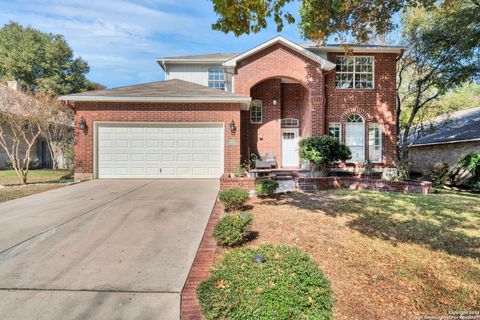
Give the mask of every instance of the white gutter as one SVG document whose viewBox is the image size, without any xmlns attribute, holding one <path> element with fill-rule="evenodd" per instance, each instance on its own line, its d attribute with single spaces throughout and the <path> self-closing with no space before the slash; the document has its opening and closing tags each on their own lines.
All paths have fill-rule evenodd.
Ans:
<svg viewBox="0 0 480 320">
<path fill-rule="evenodd" d="M 441 142 L 436 142 L 419 144 L 415 144 L 411 145 L 411 149 L 412 147 L 429 146 L 434 145 L 451 144 L 458 143 L 471 142 L 480 141 L 480 138 L 473 138 L 475 139 L 457 140 Z"/>
<path fill-rule="evenodd" d="M 242 110 L 248 110 L 251 102 L 251 97 L 242 96 L 232 97 L 191 96 L 179 97 L 133 97 L 111 96 L 93 96 L 81 95 L 77 96 L 73 95 L 68 95 L 64 96 L 60 96 L 58 100 L 73 102 L 89 101 L 106 102 L 151 102 L 174 103 L 240 103 L 242 106 Z"/>
</svg>

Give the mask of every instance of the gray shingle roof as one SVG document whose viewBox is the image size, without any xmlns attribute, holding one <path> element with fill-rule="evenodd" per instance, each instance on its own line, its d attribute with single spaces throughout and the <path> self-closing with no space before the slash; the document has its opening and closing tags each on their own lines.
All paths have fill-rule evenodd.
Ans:
<svg viewBox="0 0 480 320">
<path fill-rule="evenodd" d="M 423 145 L 449 143 L 476 139 L 480 139 L 480 107 L 477 107 L 452 113 L 445 121 L 445 116 L 440 117 L 432 121 L 434 127 L 433 132 L 419 139 L 413 144 L 414 146 Z"/>
<path fill-rule="evenodd" d="M 178 97 L 241 97 L 229 92 L 212 88 L 198 84 L 177 79 L 168 80 L 120 87 L 109 89 L 83 92 L 60 97 L 64 100 L 68 100 L 72 98 L 85 96 L 92 97 L 129 97 L 133 98 L 140 97 L 166 97 L 164 98 Z"/>
<path fill-rule="evenodd" d="M 238 53 L 213 53 L 211 54 L 206 54 L 192 55 L 180 56 L 164 57 L 156 59 L 158 60 L 166 60 L 175 59 L 184 60 L 182 59 L 189 60 L 219 60 L 225 61 L 230 59 L 238 55 Z"/>
</svg>

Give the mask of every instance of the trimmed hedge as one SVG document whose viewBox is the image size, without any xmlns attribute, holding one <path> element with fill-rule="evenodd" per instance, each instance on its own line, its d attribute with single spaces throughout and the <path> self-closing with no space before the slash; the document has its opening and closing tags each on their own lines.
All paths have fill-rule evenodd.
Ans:
<svg viewBox="0 0 480 320">
<path fill-rule="evenodd" d="M 234 211 L 242 209 L 249 196 L 249 192 L 247 190 L 239 188 L 228 189 L 223 191 L 219 193 L 219 198 L 222 203 L 227 211 Z"/>
<path fill-rule="evenodd" d="M 250 233 L 253 220 L 253 215 L 249 212 L 243 212 L 233 215 L 228 215 L 223 218 L 216 223 L 213 234 L 217 244 L 230 247 L 238 245 L 244 242 L 247 237 Z"/>
<path fill-rule="evenodd" d="M 236 320 L 253 319 L 260 320 L 283 319 L 332 319 L 332 309 L 334 302 L 329 283 L 314 261 L 303 251 L 293 246 L 281 246 L 266 245 L 256 248 L 244 247 L 230 250 L 212 267 L 211 276 L 197 287 L 197 296 L 200 302 L 203 313 L 206 319 L 223 319 Z M 264 263 L 254 262 L 255 255 L 258 261 L 264 259 Z"/>
<path fill-rule="evenodd" d="M 274 194 L 279 185 L 277 181 L 273 180 L 257 180 L 255 183 L 256 192 L 261 196 L 267 196 L 272 197 Z"/>
</svg>

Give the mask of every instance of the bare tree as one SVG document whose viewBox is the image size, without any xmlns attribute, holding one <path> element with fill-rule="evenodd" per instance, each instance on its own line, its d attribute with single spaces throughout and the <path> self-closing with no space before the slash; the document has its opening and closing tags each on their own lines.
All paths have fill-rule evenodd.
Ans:
<svg viewBox="0 0 480 320">
<path fill-rule="evenodd" d="M 14 90 L 3 85 L 0 85 L 0 145 L 6 153 L 12 165 L 22 184 L 26 184 L 30 167 L 31 153 L 36 143 L 42 132 L 43 126 L 48 117 L 48 113 L 44 105 L 33 97 L 19 91 Z"/>
<path fill-rule="evenodd" d="M 41 96 L 39 98 L 45 107 L 48 114 L 48 120 L 43 125 L 43 129 L 42 136 L 44 137 L 47 144 L 52 161 L 52 168 L 55 170 L 59 169 L 60 161 L 65 160 L 65 156 L 72 153 L 72 150 L 74 141 L 73 118 L 73 110 L 63 105 L 53 96 Z"/>
</svg>

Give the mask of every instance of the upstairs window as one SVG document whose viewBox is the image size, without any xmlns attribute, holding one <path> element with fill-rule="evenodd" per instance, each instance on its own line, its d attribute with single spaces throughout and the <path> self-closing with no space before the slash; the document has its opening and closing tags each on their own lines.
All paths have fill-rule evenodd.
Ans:
<svg viewBox="0 0 480 320">
<path fill-rule="evenodd" d="M 374 73 L 373 71 L 374 67 L 374 57 L 367 57 L 351 56 L 353 57 L 338 56 L 336 59 L 336 88 L 343 89 L 373 89 L 374 85 L 374 79 L 373 81 Z"/>
<path fill-rule="evenodd" d="M 329 124 L 329 134 L 330 136 L 335 138 L 340 142 L 342 142 L 341 131 L 341 124 L 339 123 L 333 123 Z"/>
<path fill-rule="evenodd" d="M 253 123 L 258 123 L 256 124 L 262 123 L 263 118 L 262 111 L 262 101 L 260 100 L 252 100 L 250 110 L 250 122 Z"/>
<path fill-rule="evenodd" d="M 220 89 L 221 90 L 225 90 L 225 73 L 223 68 L 209 68 L 208 71 L 208 86 L 212 88 Z"/>
</svg>

